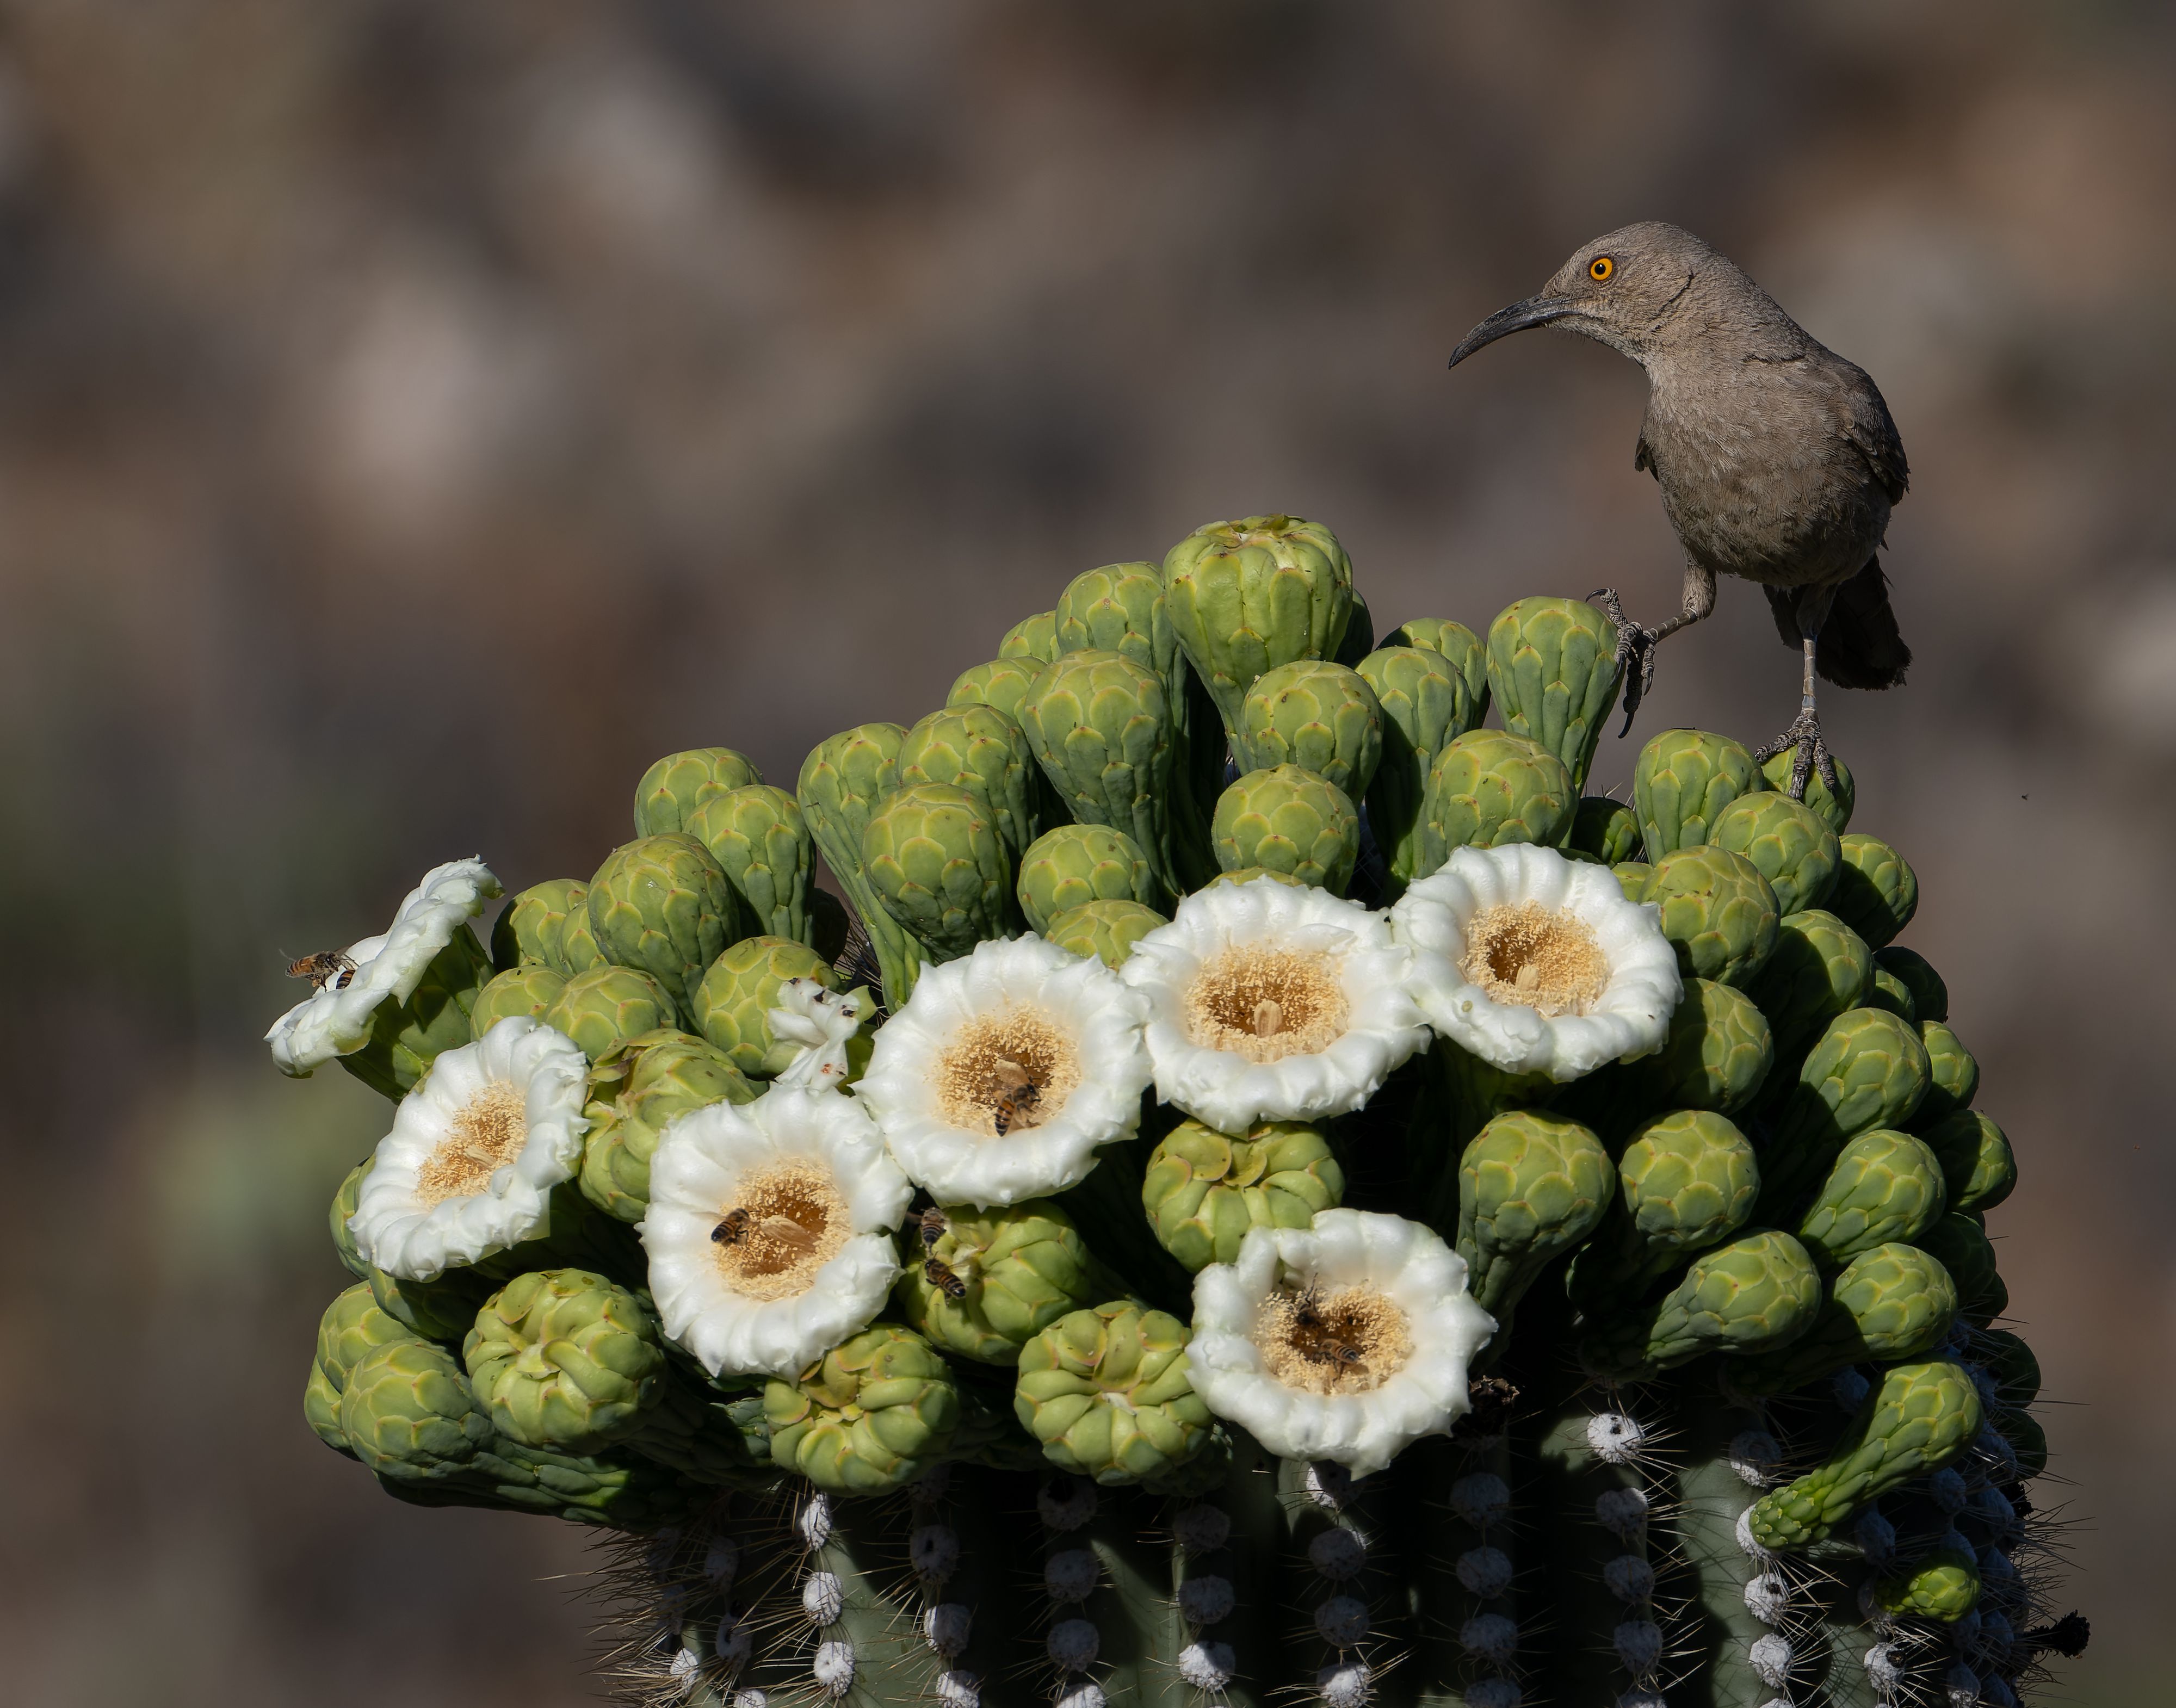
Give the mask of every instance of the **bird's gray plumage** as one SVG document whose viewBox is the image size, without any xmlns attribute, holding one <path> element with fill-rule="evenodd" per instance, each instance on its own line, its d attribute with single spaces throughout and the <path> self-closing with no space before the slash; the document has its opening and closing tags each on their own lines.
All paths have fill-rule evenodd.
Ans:
<svg viewBox="0 0 2176 1708">
<path fill-rule="evenodd" d="M 1627 649 L 1640 666 L 1627 693 L 1628 714 L 1639 703 L 1656 640 L 1711 611 L 1717 575 L 1736 576 L 1763 586 L 1786 642 L 1805 648 L 1821 676 L 1844 687 L 1885 688 L 1901 682 L 1912 655 L 1898 632 L 1875 552 L 1909 481 L 1904 450 L 1884 399 L 1866 372 L 1813 340 L 1740 268 L 1694 235 L 1664 222 L 1641 222 L 1608 234 L 1576 251 L 1537 295 L 1485 319 L 1456 349 L 1452 365 L 1495 338 L 1542 324 L 1597 339 L 1643 366 L 1651 384 L 1635 465 L 1652 473 L 1687 560 L 1682 615 L 1651 632 L 1625 623 Z M 1819 737 L 1809 691 L 1794 739 L 1812 763 Z"/>
</svg>

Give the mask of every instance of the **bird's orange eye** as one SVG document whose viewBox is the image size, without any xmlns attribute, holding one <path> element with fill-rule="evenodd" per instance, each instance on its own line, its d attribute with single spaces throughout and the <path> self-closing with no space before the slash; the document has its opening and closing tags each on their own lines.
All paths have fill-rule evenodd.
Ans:
<svg viewBox="0 0 2176 1708">
<path fill-rule="evenodd" d="M 1588 270 L 1591 277 L 1597 282 L 1608 280 L 1614 272 L 1614 264 L 1613 258 L 1605 255 L 1597 257 L 1591 262 Z"/>
</svg>

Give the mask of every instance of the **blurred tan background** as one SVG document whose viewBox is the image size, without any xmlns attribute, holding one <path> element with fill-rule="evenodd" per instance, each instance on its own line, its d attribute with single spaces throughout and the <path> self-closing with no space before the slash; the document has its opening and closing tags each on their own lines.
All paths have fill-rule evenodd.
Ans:
<svg viewBox="0 0 2176 1708">
<path fill-rule="evenodd" d="M 1517 339 L 1447 374 L 1455 339 L 1604 229 L 1662 216 L 1708 236 L 1884 388 L 1911 455 L 1914 487 L 1890 532 L 1898 608 L 1920 660 L 1906 691 L 1827 701 L 1869 828 L 1916 862 L 1926 900 L 1908 938 L 1945 971 L 2026 1183 L 1994 1219 L 2016 1312 L 2047 1367 L 2056 1471 L 2075 1482 L 2076 1595 L 2097 1629 L 2064 1700 L 2141 1708 L 2176 1695 L 2165 1613 L 2176 1515 L 2169 1037 L 2176 742 L 2176 16 L 2142 3 L 1354 4 L 1352 0 L 536 4 L 531 0 L 7 0 L 0 5 L 0 958 L 9 1066 L 0 1324 L 0 1696 L 23 1704 L 558 1704 L 587 1700 L 579 1536 L 532 1519 L 400 1509 L 307 1434 L 298 1406 L 317 1313 L 343 1281 L 322 1232 L 324 1203 L 385 1111 L 338 1072 L 282 1082 L 256 1040 L 289 1001 L 285 959 L 373 930 L 426 866 L 481 851 L 512 887 L 590 867 L 618 839 L 641 766 L 673 747 L 729 742 L 788 784 L 808 743 L 864 718 L 912 719 L 1082 568 L 1161 552 L 1197 523 L 1276 508 L 1325 521 L 1346 541 L 1381 628 L 1425 613 L 1481 625 L 1513 596 L 1617 585 L 1651 621 L 1674 607 L 1679 569 L 1651 482 L 1630 467 L 1644 383 L 1629 363 L 1573 339 Z M 1796 670 L 1752 590 L 1728 585 L 1716 618 L 1669 645 L 1640 733 L 1691 722 L 1761 740 L 1792 714 Z M 1599 783 L 1622 781 L 1638 741 L 1606 743 Z"/>
</svg>

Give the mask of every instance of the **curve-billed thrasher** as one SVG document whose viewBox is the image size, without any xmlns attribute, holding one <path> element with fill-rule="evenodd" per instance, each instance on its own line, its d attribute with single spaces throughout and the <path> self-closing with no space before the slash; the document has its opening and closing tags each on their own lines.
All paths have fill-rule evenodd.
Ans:
<svg viewBox="0 0 2176 1708">
<path fill-rule="evenodd" d="M 1844 688 L 1885 688 L 1901 683 L 1911 659 L 1889 603 L 1886 579 L 1875 558 L 1893 505 L 1904 498 L 1909 471 L 1895 424 L 1871 378 L 1811 338 L 1744 272 L 1701 240 L 1666 222 L 1640 222 L 1607 235 L 1579 249 L 1538 294 L 1488 317 L 1455 348 L 1451 366 L 1495 339 L 1535 326 L 1553 325 L 1602 341 L 1643 366 L 1651 389 L 1634 465 L 1653 473 L 1687 560 L 1681 615 L 1651 630 L 1624 619 L 1613 590 L 1594 594 L 1618 626 L 1620 660 L 1638 668 L 1628 676 L 1625 728 L 1651 682 L 1655 645 L 1712 611 L 1718 572 L 1762 584 L 1786 644 L 1803 645 L 1805 673 L 1799 717 L 1760 758 L 1795 748 L 1791 794 L 1801 798 L 1811 769 L 1835 782 L 1815 708 L 1814 673 Z"/>
</svg>

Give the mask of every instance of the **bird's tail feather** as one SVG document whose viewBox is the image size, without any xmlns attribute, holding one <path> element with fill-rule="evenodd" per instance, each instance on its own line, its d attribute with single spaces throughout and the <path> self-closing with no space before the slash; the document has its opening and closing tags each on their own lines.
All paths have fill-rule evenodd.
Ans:
<svg viewBox="0 0 2176 1708">
<path fill-rule="evenodd" d="M 1913 655 L 1901 634 L 1889 597 L 1888 581 L 1877 560 L 1871 558 L 1860 571 L 1836 588 L 1831 607 L 1820 628 L 1816 661 L 1819 676 L 1841 688 L 1883 690 L 1902 683 Z M 1787 645 L 1799 647 L 1802 633 L 1796 607 L 1804 590 L 1766 589 L 1776 625 Z"/>
</svg>

